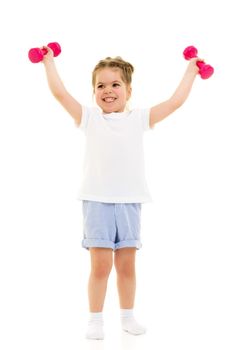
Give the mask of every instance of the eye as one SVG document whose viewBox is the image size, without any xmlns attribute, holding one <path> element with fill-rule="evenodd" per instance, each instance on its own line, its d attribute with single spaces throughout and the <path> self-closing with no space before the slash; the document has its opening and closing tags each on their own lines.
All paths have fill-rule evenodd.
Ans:
<svg viewBox="0 0 233 350">
<path fill-rule="evenodd" d="M 103 84 L 99 84 L 98 86 L 97 84 L 97 89 L 102 89 L 103 88 Z"/>
<path fill-rule="evenodd" d="M 113 83 L 113 87 L 120 87 L 120 84 L 118 83 Z"/>
</svg>

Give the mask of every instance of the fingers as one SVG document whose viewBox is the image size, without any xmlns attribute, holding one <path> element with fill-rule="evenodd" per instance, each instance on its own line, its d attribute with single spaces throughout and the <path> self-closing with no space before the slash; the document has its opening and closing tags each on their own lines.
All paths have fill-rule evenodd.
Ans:
<svg viewBox="0 0 233 350">
<path fill-rule="evenodd" d="M 43 62 L 44 63 L 48 62 L 53 60 L 54 56 L 54 52 L 53 51 L 50 47 L 46 46 L 42 46 L 42 49 L 44 53 Z"/>
<path fill-rule="evenodd" d="M 202 62 L 206 61 L 202 58 L 198 57 L 197 57 L 193 60 L 195 60 L 195 62 L 201 61 Z"/>
<path fill-rule="evenodd" d="M 42 50 L 46 50 L 47 52 L 45 55 L 49 54 L 48 53 L 52 54 L 53 57 L 53 51 L 50 47 L 46 46 L 42 46 Z"/>
</svg>

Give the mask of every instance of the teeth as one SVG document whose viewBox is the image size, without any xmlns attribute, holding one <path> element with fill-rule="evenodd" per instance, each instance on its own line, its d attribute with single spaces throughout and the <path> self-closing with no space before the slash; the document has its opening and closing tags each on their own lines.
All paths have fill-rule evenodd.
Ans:
<svg viewBox="0 0 233 350">
<path fill-rule="evenodd" d="M 107 102 L 112 102 L 116 99 L 114 98 L 105 98 L 104 101 Z"/>
</svg>

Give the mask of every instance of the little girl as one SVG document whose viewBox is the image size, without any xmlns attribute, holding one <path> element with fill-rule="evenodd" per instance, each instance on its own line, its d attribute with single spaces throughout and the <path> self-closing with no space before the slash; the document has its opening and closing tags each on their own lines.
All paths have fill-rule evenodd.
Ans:
<svg viewBox="0 0 233 350">
<path fill-rule="evenodd" d="M 93 90 L 98 107 L 88 108 L 80 104 L 76 99 L 71 96 L 62 83 L 55 66 L 52 49 L 45 47 L 48 51 L 43 60 L 50 89 L 54 96 L 75 120 L 76 124 L 86 135 L 86 150 L 82 185 L 79 194 L 79 198 L 83 204 L 84 237 L 82 243 L 83 247 L 89 250 L 91 261 L 91 271 L 88 286 L 89 305 L 90 315 L 86 337 L 90 339 L 104 339 L 102 314 L 106 292 L 108 279 L 114 260 L 117 276 L 117 285 L 119 296 L 122 329 L 134 335 L 145 334 L 145 328 L 136 321 L 133 314 L 136 286 L 135 262 L 136 250 L 141 247 L 140 231 L 141 203 L 150 202 L 151 198 L 146 183 L 144 171 L 143 138 L 144 131 L 151 130 L 157 122 L 161 121 L 182 105 L 188 96 L 198 71 L 196 64 L 198 58 L 191 59 L 180 83 L 172 96 L 166 101 L 147 109 L 135 109 L 128 111 L 126 106 L 131 94 L 131 80 L 134 69 L 132 65 L 119 57 L 114 58 L 108 57 L 97 64 L 92 73 Z"/>
</svg>

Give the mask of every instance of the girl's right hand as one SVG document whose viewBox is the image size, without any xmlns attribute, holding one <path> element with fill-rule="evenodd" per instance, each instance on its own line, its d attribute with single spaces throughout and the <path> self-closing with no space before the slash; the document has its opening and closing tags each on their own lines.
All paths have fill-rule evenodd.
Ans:
<svg viewBox="0 0 233 350">
<path fill-rule="evenodd" d="M 54 57 L 53 51 L 50 47 L 46 46 L 44 46 L 41 48 L 47 50 L 47 53 L 44 55 L 43 60 L 42 62 L 45 63 L 53 61 L 53 57 Z"/>
</svg>

